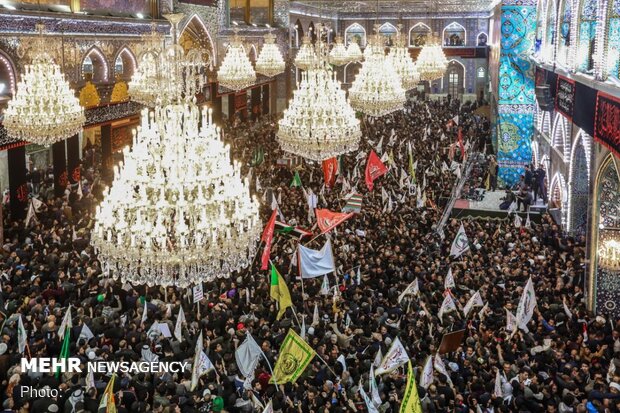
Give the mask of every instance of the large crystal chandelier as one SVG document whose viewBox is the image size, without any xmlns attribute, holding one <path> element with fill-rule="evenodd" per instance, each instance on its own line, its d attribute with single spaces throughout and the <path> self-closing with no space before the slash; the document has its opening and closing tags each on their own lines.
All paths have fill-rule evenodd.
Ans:
<svg viewBox="0 0 620 413">
<path fill-rule="evenodd" d="M 378 35 L 374 37 L 372 46 L 372 53 L 367 57 L 349 91 L 349 101 L 354 109 L 360 111 L 369 116 L 378 117 L 403 109 L 406 99 L 406 95 L 401 83 L 401 79 L 394 69 L 391 64 L 391 60 L 387 58 L 380 43 L 381 41 Z M 377 25 L 374 30 L 378 31 Z"/>
<path fill-rule="evenodd" d="M 285 62 L 279 49 L 275 42 L 276 36 L 271 33 L 269 33 L 264 36 L 264 44 L 258 57 L 256 63 L 256 72 L 269 77 L 273 77 L 285 71 Z"/>
<path fill-rule="evenodd" d="M 361 62 L 364 56 L 355 38 L 352 38 L 349 43 L 348 47 L 347 48 L 347 54 L 351 62 Z"/>
<path fill-rule="evenodd" d="M 311 39 L 310 34 L 309 34 L 303 38 L 302 45 L 297 54 L 295 58 L 294 62 L 297 67 L 302 70 L 306 70 L 312 65 L 313 65 L 317 58 Z"/>
<path fill-rule="evenodd" d="M 302 78 L 288 108 L 284 112 L 283 117 L 278 123 L 277 138 L 283 150 L 316 161 L 324 160 L 357 149 L 361 134 L 360 123 L 351 107 L 346 100 L 346 95 L 327 62 L 327 48 L 318 35 L 314 62 L 302 74 Z M 321 33 L 322 26 L 318 24 L 318 32 Z"/>
<path fill-rule="evenodd" d="M 233 37 L 229 46 L 225 57 L 217 73 L 217 79 L 220 85 L 235 91 L 245 89 L 253 85 L 256 81 L 256 73 L 246 53 L 241 36 L 238 35 L 238 29 L 235 27 Z"/>
<path fill-rule="evenodd" d="M 400 77 L 402 86 L 406 90 L 410 90 L 417 86 L 420 80 L 420 75 L 414 63 L 409 54 L 408 48 L 406 46 L 406 40 L 400 31 L 401 25 L 399 25 L 399 31 L 394 42 L 394 46 L 390 48 L 389 58 L 393 67 Z"/>
<path fill-rule="evenodd" d="M 331 51 L 329 55 L 329 63 L 338 66 L 344 65 L 350 62 L 352 60 L 348 54 L 343 42 L 343 38 L 341 36 L 337 36 L 335 42 L 334 46 Z"/>
<path fill-rule="evenodd" d="M 140 284 L 184 287 L 204 281 L 226 276 L 231 272 L 247 267 L 255 253 L 261 226 L 258 214 L 258 202 L 250 197 L 248 181 L 242 179 L 238 162 L 231 166 L 229 146 L 220 141 L 220 130 L 212 122 L 211 111 L 202 113 L 202 126 L 198 127 L 200 115 L 197 105 L 186 103 L 158 107 L 151 114 L 145 109 L 142 113 L 142 125 L 134 136 L 133 146 L 124 150 L 124 163 L 115 169 L 115 177 L 110 189 L 105 191 L 103 201 L 97 209 L 92 239 L 106 272 L 134 285 Z"/>
<path fill-rule="evenodd" d="M 421 80 L 427 81 L 431 81 L 439 79 L 443 76 L 447 68 L 448 62 L 442 48 L 433 35 L 433 39 L 428 43 L 424 45 L 417 60 L 416 64 Z"/>
<path fill-rule="evenodd" d="M 177 102 L 181 97 L 189 101 L 206 86 L 205 66 L 212 63 L 203 58 L 208 55 L 203 49 L 193 49 L 186 53 L 178 43 L 177 28 L 179 23 L 184 16 L 180 13 L 165 15 L 171 25 L 172 45 L 164 47 L 164 37 L 156 32 L 154 25 L 151 33 L 143 38 L 148 48 L 140 57 L 138 67 L 129 84 L 129 94 L 133 100 L 147 106 L 165 105 L 172 102 Z"/>
<path fill-rule="evenodd" d="M 49 145 L 75 135 L 81 131 L 85 120 L 84 111 L 61 70 L 48 52 L 49 46 L 43 36 L 44 26 L 38 23 L 37 28 L 39 35 L 34 41 L 30 53 L 32 57 L 32 63 L 25 66 L 25 70 L 17 87 L 16 93 L 4 112 L 3 124 L 9 136 L 29 142 L 44 145 Z"/>
</svg>

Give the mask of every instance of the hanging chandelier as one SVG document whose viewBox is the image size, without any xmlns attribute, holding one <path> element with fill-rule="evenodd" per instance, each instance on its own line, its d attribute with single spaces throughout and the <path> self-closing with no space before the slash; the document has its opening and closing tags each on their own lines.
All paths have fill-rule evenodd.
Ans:
<svg viewBox="0 0 620 413">
<path fill-rule="evenodd" d="M 426 81 L 433 81 L 442 78 L 447 68 L 448 62 L 442 48 L 439 43 L 437 43 L 435 35 L 429 44 L 425 44 L 422 48 L 416 63 L 421 80 Z"/>
<path fill-rule="evenodd" d="M 285 62 L 279 49 L 275 42 L 276 36 L 271 33 L 269 33 L 264 36 L 264 44 L 258 57 L 256 63 L 256 72 L 269 77 L 273 77 L 285 71 Z"/>
<path fill-rule="evenodd" d="M 348 57 L 351 62 L 361 62 L 364 56 L 357 42 L 357 39 L 353 38 L 352 38 L 349 43 L 348 47 L 347 48 L 347 53 Z"/>
<path fill-rule="evenodd" d="M 340 36 L 336 36 L 335 44 L 331 51 L 329 55 L 329 63 L 338 66 L 344 65 L 350 62 L 352 60 L 348 54 L 343 42 L 343 38 Z"/>
<path fill-rule="evenodd" d="M 420 80 L 420 75 L 415 64 L 411 58 L 407 47 L 406 46 L 406 39 L 401 34 L 400 30 L 403 25 L 399 25 L 399 30 L 395 40 L 395 44 L 391 49 L 388 57 L 391 61 L 391 64 L 400 77 L 402 86 L 406 90 L 410 90 L 417 86 Z"/>
<path fill-rule="evenodd" d="M 193 49 L 185 53 L 184 49 L 178 44 L 178 23 L 184 18 L 182 13 L 164 15 L 171 25 L 172 44 L 166 48 L 164 44 L 164 37 L 156 31 L 154 24 L 151 33 L 143 38 L 147 46 L 146 51 L 139 57 L 139 64 L 137 69 L 128 85 L 130 95 L 133 100 L 146 106 L 164 105 L 184 99 L 191 100 L 208 84 L 204 71 L 207 65 L 213 64 L 210 60 L 204 60 L 208 53 L 202 49 Z"/>
<path fill-rule="evenodd" d="M 349 100 L 353 108 L 369 116 L 378 117 L 383 116 L 395 111 L 402 110 L 406 100 L 406 95 L 401 83 L 401 79 L 392 66 L 391 60 L 386 57 L 380 44 L 381 40 L 377 34 L 373 39 L 374 43 L 371 46 L 373 51 L 365 60 L 357 76 L 349 90 Z M 376 25 L 374 30 L 379 31 Z"/>
<path fill-rule="evenodd" d="M 9 136 L 32 143 L 43 145 L 49 145 L 75 135 L 81 131 L 85 120 L 84 111 L 61 70 L 48 52 L 49 46 L 43 36 L 44 28 L 43 24 L 37 24 L 38 37 L 34 41 L 30 53 L 32 57 L 31 64 L 26 65 L 14 97 L 8 104 L 4 114 L 3 124 Z"/>
<path fill-rule="evenodd" d="M 303 38 L 302 45 L 297 54 L 295 58 L 294 62 L 297 67 L 302 70 L 306 70 L 312 65 L 313 65 L 317 58 L 311 39 L 310 34 L 309 34 Z"/>
<path fill-rule="evenodd" d="M 315 161 L 325 160 L 357 149 L 361 135 L 360 123 L 351 107 L 346 100 L 346 95 L 327 62 L 328 49 L 319 36 L 317 42 L 315 58 L 309 67 L 303 72 L 301 81 L 288 107 L 284 112 L 282 119 L 278 123 L 278 130 L 276 136 L 283 150 Z M 318 24 L 318 33 L 321 33 L 322 26 Z"/>
<path fill-rule="evenodd" d="M 220 85 L 232 90 L 237 91 L 248 88 L 256 82 L 256 73 L 246 53 L 241 36 L 238 35 L 238 28 L 235 27 L 233 37 L 229 46 L 225 57 L 217 73 L 217 79 Z"/>
<path fill-rule="evenodd" d="M 202 112 L 202 126 L 198 127 L 200 115 L 197 105 L 189 103 L 158 107 L 151 114 L 145 109 L 142 113 L 142 125 L 134 136 L 133 148 L 124 150 L 124 163 L 116 167 L 112 186 L 104 192 L 104 200 L 97 208 L 92 240 L 106 273 L 134 285 L 138 284 L 185 287 L 218 277 L 224 277 L 249 265 L 255 253 L 261 228 L 257 200 L 250 197 L 248 180 L 242 180 L 239 163 L 230 164 L 230 148 L 220 140 L 220 129 L 212 122 L 211 110 Z"/>
<path fill-rule="evenodd" d="M 608 231 L 599 242 L 598 253 L 598 266 L 611 272 L 620 271 L 620 240 L 616 233 L 612 235 L 611 231 Z"/>
</svg>

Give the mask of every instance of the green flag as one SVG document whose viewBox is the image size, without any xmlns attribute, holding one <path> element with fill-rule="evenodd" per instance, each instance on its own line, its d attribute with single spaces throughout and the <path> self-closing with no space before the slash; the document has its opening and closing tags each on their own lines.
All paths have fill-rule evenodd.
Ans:
<svg viewBox="0 0 620 413">
<path fill-rule="evenodd" d="M 264 150 L 261 146 L 256 149 L 255 149 L 253 154 L 253 158 L 251 162 L 251 166 L 254 167 L 258 166 L 263 163 L 264 159 Z"/>
<path fill-rule="evenodd" d="M 67 325 L 65 332 L 63 341 L 59 358 L 59 362 L 60 361 L 64 359 L 66 360 L 69 356 L 70 344 L 69 338 L 70 340 L 70 330 L 68 326 Z M 60 367 L 59 367 L 56 372 L 56 378 L 60 378 Z"/>
<path fill-rule="evenodd" d="M 293 179 L 290 185 L 290 187 L 301 187 L 302 185 L 301 179 L 298 171 L 296 171 Z"/>
</svg>

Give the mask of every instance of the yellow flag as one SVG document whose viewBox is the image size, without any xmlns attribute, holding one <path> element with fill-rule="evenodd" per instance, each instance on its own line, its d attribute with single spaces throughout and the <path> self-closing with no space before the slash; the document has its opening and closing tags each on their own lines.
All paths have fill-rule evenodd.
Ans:
<svg viewBox="0 0 620 413">
<path fill-rule="evenodd" d="M 421 405 L 416 383 L 411 363 L 409 360 L 408 364 L 407 385 L 400 408 L 400 413 L 422 413 Z"/>
<path fill-rule="evenodd" d="M 289 290 L 284 280 L 275 267 L 272 263 L 271 270 L 271 280 L 270 295 L 272 299 L 278 301 L 279 305 L 279 311 L 277 315 L 277 320 L 280 320 L 287 308 L 292 306 L 292 301 Z"/>
<path fill-rule="evenodd" d="M 300 337 L 295 331 L 289 329 L 288 333 L 283 342 L 280 348 L 280 354 L 274 368 L 272 382 L 276 384 L 283 384 L 289 382 L 294 383 L 304 371 L 310 362 L 314 357 L 316 353 L 305 340 Z"/>
<path fill-rule="evenodd" d="M 99 410 L 105 407 L 105 413 L 117 413 L 117 409 L 115 405 L 114 394 L 114 383 L 116 378 L 116 374 L 113 374 L 111 378 L 106 387 L 99 406 Z"/>
</svg>

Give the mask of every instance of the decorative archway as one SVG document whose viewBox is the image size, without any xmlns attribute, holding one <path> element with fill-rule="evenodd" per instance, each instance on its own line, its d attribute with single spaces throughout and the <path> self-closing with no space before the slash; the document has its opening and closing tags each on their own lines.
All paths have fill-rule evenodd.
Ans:
<svg viewBox="0 0 620 413">
<path fill-rule="evenodd" d="M 577 41 L 575 57 L 576 57 L 576 70 L 580 72 L 587 73 L 594 70 L 594 55 L 597 23 L 598 25 L 600 7 L 599 0 L 580 0 L 579 23 L 577 33 Z"/>
<path fill-rule="evenodd" d="M 348 46 L 349 42 L 354 38 L 356 38 L 360 47 L 366 47 L 366 40 L 367 36 L 366 31 L 363 26 L 358 23 L 353 23 L 345 29 L 345 46 Z"/>
<path fill-rule="evenodd" d="M 409 33 L 409 47 L 421 47 L 425 45 L 429 35 L 433 32 L 432 31 L 429 26 L 424 23 L 420 22 L 410 28 Z"/>
<path fill-rule="evenodd" d="M 90 75 L 93 82 L 107 82 L 109 77 L 109 70 L 108 63 L 102 51 L 98 47 L 94 46 L 84 54 L 80 67 L 80 78 L 86 80 L 86 77 Z"/>
<path fill-rule="evenodd" d="M 4 51 L 0 50 L 0 84 L 5 86 L 0 86 L 0 96 L 7 95 L 14 95 L 16 90 L 16 74 L 15 67 L 12 60 Z"/>
<path fill-rule="evenodd" d="M 454 21 L 449 24 L 443 29 L 442 36 L 442 41 L 445 46 L 462 46 L 466 45 L 466 35 L 467 35 L 465 27 L 458 23 Z"/>
<path fill-rule="evenodd" d="M 566 181 L 562 173 L 556 172 L 551 181 L 550 189 L 549 194 L 549 208 L 556 208 L 560 210 L 561 214 L 561 218 L 562 226 L 566 228 L 566 217 L 568 198 L 568 194 L 567 190 Z"/>
<path fill-rule="evenodd" d="M 393 38 L 398 34 L 398 30 L 392 23 L 386 22 L 379 27 L 378 34 L 384 38 L 384 42 L 383 42 L 385 46 L 392 46 L 393 42 Z"/>
<path fill-rule="evenodd" d="M 196 48 L 200 48 L 205 50 L 210 63 L 214 66 L 217 66 L 218 58 L 217 49 L 208 29 L 202 20 L 197 14 L 193 14 L 180 29 L 179 43 L 184 49 L 186 53 L 190 50 Z"/>
<path fill-rule="evenodd" d="M 587 230 L 587 219 L 589 199 L 590 159 L 592 137 L 580 130 L 575 140 L 571 151 L 569 175 L 569 198 L 567 216 L 567 230 L 576 234 L 585 235 Z"/>
<path fill-rule="evenodd" d="M 557 113 L 554 124 L 551 140 L 552 146 L 560 151 L 562 155 L 562 159 L 565 161 L 567 160 L 570 153 L 570 126 L 568 120 L 561 114 Z"/>
<path fill-rule="evenodd" d="M 257 50 L 254 44 L 250 44 L 250 46 L 247 51 L 249 60 L 250 60 L 252 64 L 255 64 L 258 56 Z"/>
<path fill-rule="evenodd" d="M 317 39 L 317 35 L 314 23 L 311 21 L 308 27 L 308 33 L 311 38 L 313 44 L 314 43 L 315 43 Z"/>
<path fill-rule="evenodd" d="M 539 153 L 539 145 L 537 141 L 533 141 L 531 145 L 532 149 L 532 162 L 536 168 L 539 164 L 539 158 L 540 160 Z"/>
<path fill-rule="evenodd" d="M 484 32 L 482 32 L 478 34 L 476 38 L 477 44 L 475 44 L 479 47 L 482 47 L 487 45 L 488 41 L 488 34 Z"/>
<path fill-rule="evenodd" d="M 300 47 L 303 37 L 304 34 L 303 27 L 301 22 L 298 18 L 292 29 L 293 33 L 291 41 L 291 47 L 297 48 Z"/>
<path fill-rule="evenodd" d="M 610 153 L 604 160 L 597 172 L 594 182 L 594 191 L 590 246 L 590 261 L 588 287 L 588 308 L 593 311 L 605 313 L 618 317 L 620 313 L 620 289 L 615 287 L 620 271 L 609 258 L 609 253 L 613 249 L 617 250 L 617 246 L 620 241 L 620 167 L 618 159 Z"/>
<path fill-rule="evenodd" d="M 362 64 L 358 62 L 349 62 L 351 63 L 347 63 L 344 67 L 343 83 L 349 84 L 353 83 L 354 80 L 362 66 Z"/>
<path fill-rule="evenodd" d="M 137 66 L 137 61 L 135 56 L 133 52 L 126 46 L 122 46 L 117 52 L 114 59 L 114 77 L 118 76 L 122 79 L 130 79 L 134 72 Z"/>
<path fill-rule="evenodd" d="M 606 32 L 603 38 L 605 39 L 604 56 L 603 60 L 604 64 L 603 70 L 604 68 L 603 78 L 606 79 L 609 77 L 620 79 L 620 0 L 609 0 L 607 10 L 607 21 L 605 26 Z"/>
<path fill-rule="evenodd" d="M 555 0 L 549 0 L 547 6 L 545 14 L 545 28 L 544 41 L 542 46 L 542 50 L 543 58 L 546 62 L 552 62 L 554 59 L 554 51 L 556 40 L 557 9 Z"/>
<path fill-rule="evenodd" d="M 556 59 L 561 65 L 568 66 L 569 62 L 569 53 L 571 36 L 572 22 L 574 12 L 572 4 L 574 0 L 561 0 L 560 7 L 560 14 L 558 20 L 557 35 L 557 42 Z"/>
<path fill-rule="evenodd" d="M 459 61 L 454 59 L 449 61 L 446 71 L 442 80 L 442 89 L 443 93 L 450 93 L 453 97 L 458 95 L 464 93 L 465 78 L 466 72 L 465 66 Z"/>
</svg>

